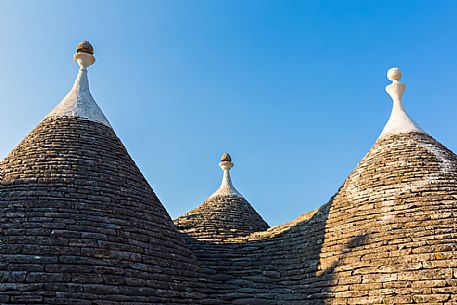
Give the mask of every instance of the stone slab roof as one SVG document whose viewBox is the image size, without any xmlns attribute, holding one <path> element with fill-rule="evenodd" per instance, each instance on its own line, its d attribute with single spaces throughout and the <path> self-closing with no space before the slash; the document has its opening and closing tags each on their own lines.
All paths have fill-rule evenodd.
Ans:
<svg viewBox="0 0 457 305">
<path fill-rule="evenodd" d="M 288 224 L 244 237 L 230 239 L 220 243 L 196 239 L 188 234 L 186 241 L 204 267 L 209 281 L 209 299 L 216 304 L 440 304 L 457 302 L 457 238 L 457 227 L 455 223 L 457 212 L 457 156 L 425 133 L 404 133 L 381 138 L 358 165 L 332 199 L 318 210 L 302 216 Z"/>
<path fill-rule="evenodd" d="M 232 185 L 229 172 L 233 165 L 228 154 L 223 156 L 220 165 L 224 172 L 221 188 L 201 205 L 173 222 L 89 93 L 87 69 L 95 60 L 92 45 L 84 41 L 78 46 L 75 58 L 81 68 L 72 90 L 57 108 L 36 127 L 0 164 L 0 304 L 63 304 L 82 305 L 193 304 L 197 305 L 224 304 L 294 305 L 311 304 L 457 304 L 457 156 L 422 130 L 406 113 L 401 101 L 406 85 L 399 82 L 402 72 L 397 68 L 389 70 L 388 77 L 393 82 L 385 88 L 394 101 L 391 117 L 380 137 L 327 204 L 286 224 L 271 228 Z"/>
<path fill-rule="evenodd" d="M 186 241 L 207 274 L 208 286 L 206 301 L 212 304 L 426 304 L 457 304 L 457 233 L 456 219 L 457 211 L 457 156 L 422 130 L 407 114 L 401 101 L 406 85 L 399 82 L 401 71 L 396 68 L 389 70 L 388 77 L 394 82 L 385 88 L 393 100 L 393 108 L 391 116 L 379 138 L 330 201 L 319 209 L 303 215 L 284 225 L 242 236 L 228 238 L 221 242 L 197 237 L 206 229 L 188 224 L 180 229 Z"/>
<path fill-rule="evenodd" d="M 180 231 L 196 239 L 217 242 L 223 242 L 232 238 L 247 236 L 253 233 L 266 230 L 269 226 L 263 219 L 254 209 L 246 199 L 236 196 L 221 196 L 211 197 L 198 207 L 187 213 L 182 215 L 174 221 L 175 224 Z"/>
<path fill-rule="evenodd" d="M 75 305 L 110 304 L 197 304 L 201 298 L 201 292 L 206 285 L 200 266 L 177 230 L 171 219 L 110 125 L 106 120 L 88 91 L 87 68 L 94 60 L 91 53 L 80 54 L 79 47 L 75 58 L 81 66 L 75 85 L 69 95 L 0 163 L 0 304 L 70 304 Z"/>
<path fill-rule="evenodd" d="M 182 215 L 174 221 L 175 224 L 180 231 L 196 239 L 217 242 L 224 242 L 232 238 L 244 237 L 253 233 L 266 230 L 269 226 L 246 199 L 236 190 L 232 183 L 229 170 L 234 166 L 229 153 L 223 154 L 219 165 L 223 171 L 223 176 L 221 185 L 215 193 L 214 193 L 198 207 Z"/>
<path fill-rule="evenodd" d="M 100 123 L 74 118 L 47 118 L 13 150 L 1 165 L 0 212 L 0 252 L 0 275 L 3 280 L 0 292 L 0 299 L 3 304 L 23 303 L 28 300 L 43 304 L 123 304 L 128 301 L 137 304 L 196 304 L 188 289 L 201 287 L 200 272 L 194 257 L 175 228 L 168 214 L 111 128 Z"/>
</svg>

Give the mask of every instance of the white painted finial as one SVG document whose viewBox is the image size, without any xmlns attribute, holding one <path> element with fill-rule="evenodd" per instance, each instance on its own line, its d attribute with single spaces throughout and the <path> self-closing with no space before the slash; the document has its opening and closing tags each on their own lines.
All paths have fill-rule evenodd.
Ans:
<svg viewBox="0 0 457 305">
<path fill-rule="evenodd" d="M 424 132 L 407 114 L 403 106 L 402 101 L 402 97 L 404 92 L 406 88 L 405 84 L 399 81 L 402 76 L 402 71 L 398 68 L 390 68 L 387 73 L 387 78 L 393 82 L 385 88 L 386 92 L 390 95 L 393 101 L 393 106 L 392 110 L 391 115 L 380 136 L 381 137 L 391 134 L 407 133 L 412 132 Z"/>
<path fill-rule="evenodd" d="M 109 127 L 112 127 L 104 115 L 102 111 L 96 103 L 91 94 L 89 88 L 89 84 L 87 74 L 87 68 L 95 62 L 95 58 L 93 55 L 93 47 L 89 42 L 85 40 L 78 44 L 76 52 L 73 57 L 80 67 L 77 77 L 72 89 L 70 91 L 58 105 L 49 113 L 47 117 L 70 117 L 79 118 L 96 122 L 101 123 Z"/>
<path fill-rule="evenodd" d="M 221 158 L 221 160 L 219 164 L 219 166 L 223 171 L 223 176 L 221 184 L 218 190 L 209 197 L 211 198 L 217 196 L 227 196 L 244 197 L 236 190 L 231 181 L 230 173 L 229 171 L 233 168 L 234 164 L 229 154 L 228 153 L 224 153 Z"/>
</svg>

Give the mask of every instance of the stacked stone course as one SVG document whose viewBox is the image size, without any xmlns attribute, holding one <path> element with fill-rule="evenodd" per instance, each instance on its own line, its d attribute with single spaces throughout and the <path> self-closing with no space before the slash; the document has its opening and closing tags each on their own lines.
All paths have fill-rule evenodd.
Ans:
<svg viewBox="0 0 457 305">
<path fill-rule="evenodd" d="M 457 156 L 425 133 L 408 133 L 381 138 L 359 164 L 330 202 L 319 209 L 288 224 L 244 237 L 226 240 L 224 244 L 217 244 L 189 236 L 186 240 L 207 272 L 209 281 L 208 290 L 215 304 L 444 304 L 457 303 L 457 226 L 455 222 L 457 211 Z"/>
<path fill-rule="evenodd" d="M 287 224 L 265 230 L 266 224 L 245 199 L 237 197 L 212 197 L 201 206 L 175 222 L 182 231 L 183 241 L 166 212 L 111 129 L 103 124 L 73 118 L 59 119 L 50 118 L 43 121 L 1 164 L 1 269 L 0 300 L 5 304 L 41 303 L 46 304 L 441 304 L 457 302 L 456 208 L 457 192 L 457 156 L 425 133 L 409 133 L 380 138 L 328 204 Z"/>
<path fill-rule="evenodd" d="M 86 69 L 95 61 L 91 44 L 85 40 L 78 45 L 74 58 L 80 67 L 74 86 L 62 101 L 0 164 L 0 304 L 136 305 L 151 304 L 325 305 L 376 304 L 457 304 L 457 156 L 424 132 L 407 115 L 400 101 L 406 85 L 400 82 L 401 72 L 398 68 L 389 69 L 388 76 L 392 83 L 386 87 L 394 102 L 392 114 L 379 139 L 327 204 L 284 225 L 271 228 L 232 185 L 229 170 L 234 166 L 228 153 L 223 155 L 220 166 L 224 173 L 221 187 L 201 205 L 173 222 L 120 141 L 90 93 Z"/>
<path fill-rule="evenodd" d="M 232 238 L 247 236 L 255 232 L 260 232 L 266 230 L 269 226 L 263 219 L 254 209 L 245 198 L 227 195 L 229 196 L 217 196 L 207 199 L 203 204 L 178 218 L 174 222 L 178 229 L 187 235 L 203 240 L 215 242 L 223 242 Z"/>
<path fill-rule="evenodd" d="M 0 217 L 0 302 L 8 304 L 36 303 L 47 304 L 197 304 L 204 282 L 194 256 L 184 243 L 167 213 L 111 128 L 99 123 L 73 118 L 47 118 L 22 143 L 17 146 L 1 164 Z"/>
</svg>

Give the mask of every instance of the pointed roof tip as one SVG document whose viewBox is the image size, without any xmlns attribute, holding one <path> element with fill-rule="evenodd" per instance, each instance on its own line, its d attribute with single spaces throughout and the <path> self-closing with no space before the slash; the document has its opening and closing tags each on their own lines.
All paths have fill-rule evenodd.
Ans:
<svg viewBox="0 0 457 305">
<path fill-rule="evenodd" d="M 76 52 L 73 57 L 80 67 L 76 80 L 72 88 L 63 99 L 45 118 L 54 117 L 52 118 L 67 117 L 78 118 L 95 122 L 100 123 L 108 127 L 113 128 L 95 101 L 90 92 L 89 87 L 89 83 L 87 73 L 87 68 L 95 62 L 94 51 L 93 47 L 88 41 L 84 40 L 76 46 Z"/>
<path fill-rule="evenodd" d="M 233 196 L 237 197 L 244 198 L 236 189 L 233 185 L 231 179 L 229 171 L 234 167 L 234 164 L 231 157 L 229 153 L 224 153 L 221 157 L 221 161 L 219 162 L 219 166 L 223 171 L 223 176 L 221 184 L 219 188 L 208 198 L 212 198 L 218 196 Z"/>
<path fill-rule="evenodd" d="M 236 190 L 231 181 L 230 172 L 234 165 L 229 153 L 224 153 L 221 157 L 219 165 L 223 172 L 223 177 L 220 187 L 199 206 L 184 214 L 178 217 L 174 222 L 180 232 L 193 238 L 193 239 L 214 242 L 218 243 L 231 240 L 233 238 L 239 238 L 248 236 L 253 233 L 267 230 L 269 226 L 261 216 L 245 198 Z"/>
<path fill-rule="evenodd" d="M 395 67 L 388 70 L 387 74 L 387 78 L 393 82 L 384 88 L 388 94 L 389 94 L 393 101 L 393 106 L 391 114 L 389 119 L 380 135 L 378 139 L 383 137 L 389 135 L 414 132 L 425 133 L 408 115 L 402 103 L 402 98 L 403 94 L 406 89 L 406 84 L 399 82 L 402 76 L 402 72 L 400 68 Z"/>
</svg>

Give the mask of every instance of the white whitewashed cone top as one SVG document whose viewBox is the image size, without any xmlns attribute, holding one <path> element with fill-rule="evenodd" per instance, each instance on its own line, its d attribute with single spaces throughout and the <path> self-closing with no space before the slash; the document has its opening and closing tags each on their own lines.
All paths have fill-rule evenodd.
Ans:
<svg viewBox="0 0 457 305">
<path fill-rule="evenodd" d="M 415 132 L 419 132 L 424 133 L 420 126 L 411 119 L 406 112 L 402 103 L 402 97 L 404 92 L 406 88 L 406 84 L 398 81 L 401 79 L 402 73 L 399 68 L 390 68 L 387 73 L 387 78 L 393 82 L 385 88 L 386 92 L 390 95 L 393 101 L 393 106 L 392 111 L 390 117 L 381 134 L 379 138 L 389 135 L 395 134 Z"/>
<path fill-rule="evenodd" d="M 87 68 L 95 62 L 95 58 L 93 55 L 93 46 L 87 41 L 82 41 L 77 47 L 77 51 L 74 55 L 74 59 L 80 67 L 76 80 L 72 88 L 64 98 L 47 116 L 56 118 L 61 117 L 72 117 L 101 123 L 111 128 L 111 125 L 90 93 L 87 72 Z"/>
<path fill-rule="evenodd" d="M 243 198 L 243 196 L 237 191 L 233 185 L 231 180 L 230 173 L 231 168 L 233 168 L 234 164 L 231 159 L 230 155 L 228 153 L 224 153 L 221 158 L 221 160 L 219 164 L 220 168 L 223 170 L 223 176 L 221 184 L 217 191 L 212 194 L 209 198 L 212 198 L 218 196 L 233 196 Z"/>
</svg>

